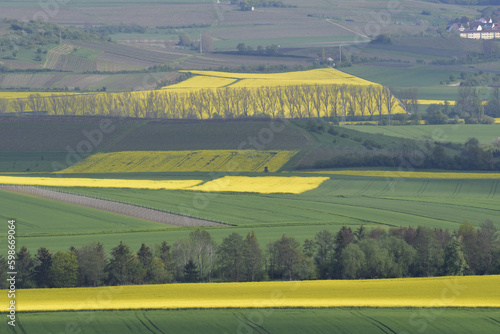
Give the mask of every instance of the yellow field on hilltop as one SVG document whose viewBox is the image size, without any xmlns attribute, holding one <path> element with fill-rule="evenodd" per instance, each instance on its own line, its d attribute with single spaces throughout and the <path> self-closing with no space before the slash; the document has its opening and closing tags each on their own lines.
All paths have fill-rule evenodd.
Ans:
<svg viewBox="0 0 500 334">
<path fill-rule="evenodd" d="M 16 311 L 104 310 L 109 309 L 172 309 L 195 308 L 243 308 L 322 307 L 500 307 L 500 276 L 468 276 L 392 279 L 308 281 L 235 283 L 203 283 L 129 286 L 86 288 L 44 289 L 17 290 L 16 295 Z M 6 306 L 8 297 L 6 293 L 0 297 Z"/>
<path fill-rule="evenodd" d="M 9 185 L 21 185 L 44 186 L 67 187 L 85 187 L 108 188 L 123 188 L 146 189 L 157 189 L 176 190 L 185 189 L 202 183 L 202 180 L 135 180 L 113 179 L 74 178 L 42 177 L 22 177 L 0 176 L 0 184 Z"/>
<path fill-rule="evenodd" d="M 479 173 L 457 172 L 421 172 L 399 171 L 380 171 L 358 170 L 342 170 L 338 171 L 323 171 L 305 172 L 308 173 L 325 174 L 358 176 L 377 177 L 400 178 L 419 178 L 442 179 L 500 179 L 500 173 Z"/>
<path fill-rule="evenodd" d="M 199 171 L 203 172 L 218 171 L 249 172 L 263 172 L 266 166 L 269 172 L 277 172 L 297 151 L 267 151 L 241 150 L 237 151 L 229 150 L 201 150 L 199 151 L 138 151 L 107 153 L 96 154 L 89 157 L 80 163 L 61 172 L 70 173 L 102 173 L 125 172 L 190 172 Z"/>
<path fill-rule="evenodd" d="M 189 190 L 194 190 L 210 192 L 236 192 L 271 193 L 285 193 L 298 194 L 315 189 L 325 181 L 329 179 L 328 177 L 283 177 L 273 176 L 257 177 L 235 176 L 227 176 L 196 186 L 189 188 Z"/>
<path fill-rule="evenodd" d="M 306 71 L 279 73 L 268 73 L 264 74 L 256 73 L 234 73 L 210 71 L 182 71 L 189 72 L 196 76 L 180 83 L 162 88 L 167 90 L 180 88 L 187 89 L 212 88 L 221 87 L 220 84 L 222 78 L 233 80 L 234 83 L 227 86 L 232 88 L 241 87 L 249 87 L 253 88 L 262 87 L 290 86 L 301 85 L 365 85 L 375 85 L 379 86 L 381 85 L 360 78 L 331 68 L 325 68 Z M 200 83 L 205 85 L 203 87 Z"/>
</svg>

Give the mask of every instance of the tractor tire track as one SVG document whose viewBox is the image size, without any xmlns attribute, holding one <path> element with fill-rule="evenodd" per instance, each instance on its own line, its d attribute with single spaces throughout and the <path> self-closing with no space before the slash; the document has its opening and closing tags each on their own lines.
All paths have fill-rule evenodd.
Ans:
<svg viewBox="0 0 500 334">
<path fill-rule="evenodd" d="M 456 186 L 453 193 L 452 193 L 451 197 L 453 198 L 457 197 L 460 193 L 463 185 L 463 181 L 458 181 L 460 182 L 457 182 Z"/>
<path fill-rule="evenodd" d="M 416 197 L 420 197 L 425 191 L 429 183 L 429 181 L 427 180 L 425 181 L 424 181 L 421 187 L 416 194 Z"/>
<path fill-rule="evenodd" d="M 270 334 L 265 328 L 244 316 L 243 313 L 240 313 L 239 316 L 235 313 L 235 317 L 241 322 L 244 323 L 253 329 L 259 332 L 259 333 Z"/>
<path fill-rule="evenodd" d="M 499 182 L 500 181 L 493 181 L 491 187 L 490 192 L 488 196 L 488 198 L 493 198 L 496 194 Z"/>
<path fill-rule="evenodd" d="M 233 226 L 228 224 L 181 215 L 168 212 L 120 202 L 90 197 L 40 188 L 33 186 L 0 185 L 0 190 L 3 190 L 32 195 L 62 202 L 91 208 L 123 215 L 146 220 L 171 225 L 187 227 L 204 226 Z"/>
<path fill-rule="evenodd" d="M 144 311 L 142 315 L 151 325 L 152 326 L 160 333 L 163 334 L 167 334 L 161 330 L 158 326 L 156 326 L 152 320 L 148 318 L 148 317 L 146 313 L 148 311 Z"/>
<path fill-rule="evenodd" d="M 397 332 L 392 329 L 388 326 L 386 325 L 382 322 L 371 317 L 361 313 L 362 312 L 355 312 L 357 313 L 351 312 L 358 315 L 364 318 L 378 328 L 383 332 L 387 334 L 397 334 Z"/>
</svg>

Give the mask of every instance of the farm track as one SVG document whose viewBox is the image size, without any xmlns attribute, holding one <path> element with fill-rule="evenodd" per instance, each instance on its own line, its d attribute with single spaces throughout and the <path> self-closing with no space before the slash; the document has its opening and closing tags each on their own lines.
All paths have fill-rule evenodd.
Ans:
<svg viewBox="0 0 500 334">
<path fill-rule="evenodd" d="M 208 220 L 195 218 L 163 211 L 125 203 L 90 197 L 40 188 L 32 186 L 13 186 L 1 185 L 0 190 L 10 191 L 37 196 L 66 203 L 87 207 L 137 218 L 165 224 L 185 227 L 202 226 L 228 226 L 225 224 Z"/>
</svg>

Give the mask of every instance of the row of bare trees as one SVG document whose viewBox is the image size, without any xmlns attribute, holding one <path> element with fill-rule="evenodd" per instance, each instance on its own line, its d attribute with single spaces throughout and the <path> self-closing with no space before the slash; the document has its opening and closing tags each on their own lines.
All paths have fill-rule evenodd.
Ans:
<svg viewBox="0 0 500 334">
<path fill-rule="evenodd" d="M 188 92 L 165 90 L 142 92 L 108 93 L 42 96 L 38 94 L 32 94 L 26 99 L 15 99 L 10 101 L 12 110 L 19 113 L 29 111 L 46 113 L 56 115 L 98 115 L 132 117 L 195 119 L 233 118 L 259 116 L 303 118 L 310 117 L 343 117 L 350 116 L 375 117 L 394 113 L 400 104 L 387 87 L 371 85 L 367 86 L 339 85 L 299 85 L 295 86 L 284 86 L 253 88 L 237 88 L 203 89 Z"/>
</svg>

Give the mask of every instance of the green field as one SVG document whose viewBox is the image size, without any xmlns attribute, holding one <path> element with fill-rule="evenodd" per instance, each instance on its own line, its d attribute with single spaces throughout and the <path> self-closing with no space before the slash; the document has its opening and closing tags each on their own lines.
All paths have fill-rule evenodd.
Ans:
<svg viewBox="0 0 500 334">
<path fill-rule="evenodd" d="M 458 88 L 445 85 L 440 85 L 441 81 L 449 80 L 449 76 L 452 74 L 457 77 L 460 72 L 456 70 L 438 69 L 425 66 L 411 65 L 403 65 L 393 64 L 393 66 L 383 64 L 364 65 L 342 68 L 342 71 L 355 75 L 367 80 L 376 82 L 390 87 L 394 87 L 396 90 L 408 87 L 416 87 L 418 90 L 418 99 L 430 99 L 456 101 L 458 94 Z"/>
<path fill-rule="evenodd" d="M 72 192 L 122 201 L 140 205 L 148 205 L 155 208 L 178 213 L 181 207 L 191 211 L 197 216 L 244 227 L 258 227 L 264 225 L 336 225 L 376 224 L 394 226 L 424 225 L 453 229 L 466 220 L 480 224 L 483 220 L 492 218 L 498 214 L 495 203 L 500 196 L 499 181 L 493 180 L 437 180 L 413 179 L 391 180 L 386 179 L 336 175 L 316 189 L 299 195 L 272 194 L 268 195 L 251 194 L 195 193 L 188 191 L 98 189 L 72 188 Z M 199 205 L 195 201 L 203 203 L 203 208 Z M 477 209 L 485 211 L 480 215 Z M 247 212 L 253 213 L 250 217 Z"/>
<path fill-rule="evenodd" d="M 128 233 L 144 231 L 163 231 L 169 229 L 176 229 L 172 226 L 151 222 L 79 206 L 63 203 L 57 201 L 9 192 L 0 191 L 1 207 L 1 218 L 5 220 L 11 218 L 15 218 L 18 224 L 17 231 L 20 235 L 41 237 L 46 236 L 61 236 L 115 233 L 119 231 L 123 233 Z"/>
<path fill-rule="evenodd" d="M 70 330 L 75 333 L 138 334 L 143 333 L 269 333 L 420 333 L 493 333 L 499 330 L 498 309 L 388 309 L 355 308 L 325 309 L 257 309 L 197 310 L 167 311 L 162 310 L 142 311 L 57 312 L 49 313 L 23 313 L 19 315 L 15 329 L 8 330 L 4 333 L 38 333 L 42 330 L 48 333 L 61 333 Z"/>
<path fill-rule="evenodd" d="M 423 226 L 455 230 L 466 220 L 477 227 L 486 220 L 490 220 L 500 227 L 498 201 L 500 197 L 500 180 L 385 179 L 381 178 L 332 175 L 324 174 L 333 178 L 316 189 L 299 195 L 272 194 L 208 193 L 185 191 L 73 188 L 64 191 L 103 198 L 236 225 L 236 227 L 213 227 L 208 229 L 218 243 L 233 231 L 243 235 L 254 230 L 262 247 L 284 234 L 295 237 L 300 241 L 313 238 L 316 233 L 324 229 L 336 232 L 344 225 L 355 227 L 363 224 L 369 228 L 376 227 Z M 141 220 L 25 195 L 0 192 L 3 219 L 16 218 L 19 222 L 19 244 L 25 245 L 33 251 L 40 247 L 47 247 L 54 251 L 66 249 L 71 245 L 76 247 L 96 241 L 103 242 L 107 251 L 122 241 L 138 249 L 141 243 L 154 244 L 164 241 L 172 243 L 188 235 L 192 228 L 180 228 Z M 207 180 L 208 174 L 190 173 L 190 177 Z M 141 178 L 141 174 L 128 174 L 128 178 Z M 79 222 L 75 227 L 75 219 Z"/>
<path fill-rule="evenodd" d="M 100 152 L 134 151 L 147 150 L 155 151 L 180 150 L 245 149 L 260 149 L 264 146 L 268 149 L 283 150 L 300 148 L 308 144 L 307 133 L 292 122 L 283 124 L 279 121 L 268 120 L 232 121 L 219 121 L 207 122 L 184 120 L 156 120 L 95 117 L 5 117 L 0 124 L 1 152 L 53 152 L 70 151 L 67 146 L 74 151 L 78 151 L 78 144 L 92 136 L 99 138 L 94 132 L 99 131 L 104 121 L 107 133 L 102 133 L 102 138 L 91 153 Z M 272 129 L 273 133 L 272 138 L 262 137 L 266 140 L 259 140 L 259 134 L 264 129 Z M 252 146 L 252 137 L 257 143 L 257 147 Z M 246 146 L 239 148 L 243 142 Z"/>
<path fill-rule="evenodd" d="M 427 140 L 443 142 L 465 143 L 470 138 L 477 138 L 481 144 L 491 144 L 492 140 L 500 136 L 500 126 L 496 124 L 487 125 L 479 124 L 457 124 L 453 125 L 447 124 L 445 125 L 408 126 L 358 126 L 347 125 L 346 128 L 372 134 L 381 134 L 392 137 L 409 138 L 419 140 Z"/>
<path fill-rule="evenodd" d="M 393 63 L 374 63 L 372 64 L 362 64 L 350 67 L 341 68 L 342 71 L 395 89 L 396 92 L 401 89 L 410 88 L 417 88 L 418 94 L 418 99 L 439 100 L 455 101 L 458 96 L 458 87 L 449 85 L 449 77 L 452 75 L 459 79 L 461 72 L 467 72 L 474 71 L 469 68 L 463 67 L 462 68 L 449 66 L 405 64 Z M 490 87 L 478 87 L 482 94 L 481 98 L 485 101 L 490 99 Z M 421 107 L 420 112 L 426 109 Z"/>
<path fill-rule="evenodd" d="M 343 71 L 363 78 L 370 81 L 374 80 L 384 85 L 400 87 L 421 87 L 439 85 L 440 80 L 448 80 L 450 74 L 454 74 L 456 76 L 459 72 L 451 70 L 434 70 L 425 68 L 425 66 L 411 65 L 401 65 L 398 68 L 395 63 L 393 67 L 381 65 L 380 66 L 372 65 L 360 65 L 350 68 L 342 68 Z"/>
</svg>

